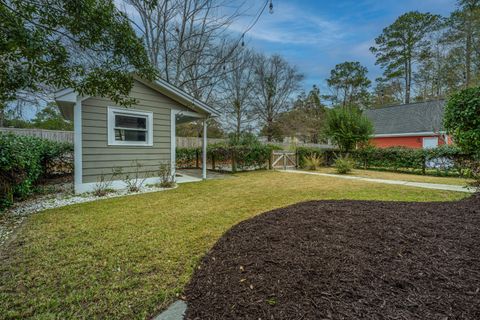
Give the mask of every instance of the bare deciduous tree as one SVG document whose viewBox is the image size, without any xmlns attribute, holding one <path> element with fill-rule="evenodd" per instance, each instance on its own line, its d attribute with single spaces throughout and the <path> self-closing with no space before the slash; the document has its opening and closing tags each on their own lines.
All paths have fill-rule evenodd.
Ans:
<svg viewBox="0 0 480 320">
<path fill-rule="evenodd" d="M 235 55 L 239 46 L 239 39 L 231 39 L 228 35 L 227 30 L 231 23 L 243 14 L 244 4 L 228 0 L 160 0 L 155 2 L 139 0 L 124 0 L 129 7 L 125 9 L 130 19 L 144 39 L 151 62 L 158 70 L 162 78 L 175 85 L 184 89 L 195 97 L 208 101 L 212 99 L 218 84 L 227 72 L 226 65 Z M 237 9 L 230 13 L 225 13 L 227 7 Z"/>
<path fill-rule="evenodd" d="M 229 123 L 229 127 L 234 129 L 233 130 L 238 138 L 240 135 L 253 120 L 254 116 L 252 102 L 255 71 L 254 67 L 255 55 L 252 50 L 244 49 L 227 64 L 228 72 L 220 85 L 222 93 L 221 102 L 224 108 L 227 122 Z"/>
<path fill-rule="evenodd" d="M 298 90 L 303 77 L 299 72 L 279 55 L 275 55 L 268 57 L 261 55 L 257 55 L 255 65 L 255 82 L 254 91 L 255 95 L 253 101 L 255 110 L 260 120 L 264 122 L 265 128 L 265 132 L 268 141 L 272 141 L 274 127 L 274 123 L 280 113 L 287 111 L 292 106 L 291 99 L 293 94 Z"/>
</svg>

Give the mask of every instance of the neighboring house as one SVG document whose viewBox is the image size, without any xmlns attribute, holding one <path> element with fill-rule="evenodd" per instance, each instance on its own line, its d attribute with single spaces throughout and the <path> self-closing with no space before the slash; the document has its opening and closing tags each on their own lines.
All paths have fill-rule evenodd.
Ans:
<svg viewBox="0 0 480 320">
<path fill-rule="evenodd" d="M 374 126 L 374 135 L 371 141 L 375 146 L 383 148 L 388 147 L 398 146 L 414 148 L 434 148 L 440 145 L 451 143 L 451 139 L 446 134 L 443 128 L 443 120 L 445 100 L 436 100 L 438 101 L 421 102 L 387 107 L 365 111 L 365 115 L 371 120 Z"/>
<path fill-rule="evenodd" d="M 126 187 L 123 181 L 128 173 L 130 178 L 137 171 L 136 160 L 143 166 L 138 169 L 142 177 L 149 176 L 145 183 L 155 183 L 159 181 L 158 174 L 160 163 L 169 163 L 175 177 L 175 147 L 176 125 L 182 123 L 198 120 L 203 120 L 204 125 L 203 144 L 203 178 L 206 178 L 206 149 L 207 129 L 206 120 L 210 117 L 220 116 L 216 110 L 164 81 L 149 82 L 135 76 L 134 84 L 129 96 L 136 99 L 137 103 L 127 108 L 118 105 L 106 98 L 80 96 L 70 88 L 58 91 L 55 98 L 63 116 L 67 119 L 74 121 L 74 184 L 76 193 L 92 191 L 102 175 L 108 179 L 114 168 L 122 168 L 123 175 L 113 181 L 111 187 L 115 189 Z"/>
</svg>

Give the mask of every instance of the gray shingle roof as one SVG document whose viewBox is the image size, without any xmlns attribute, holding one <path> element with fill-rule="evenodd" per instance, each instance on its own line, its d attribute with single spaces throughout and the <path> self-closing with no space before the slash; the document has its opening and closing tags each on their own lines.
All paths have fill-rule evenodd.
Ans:
<svg viewBox="0 0 480 320">
<path fill-rule="evenodd" d="M 373 123 L 376 135 L 401 134 L 406 133 L 429 132 L 438 132 L 443 130 L 443 117 L 445 104 L 444 100 L 433 101 L 414 103 L 387 107 L 376 109 L 366 110 L 365 114 Z"/>
</svg>

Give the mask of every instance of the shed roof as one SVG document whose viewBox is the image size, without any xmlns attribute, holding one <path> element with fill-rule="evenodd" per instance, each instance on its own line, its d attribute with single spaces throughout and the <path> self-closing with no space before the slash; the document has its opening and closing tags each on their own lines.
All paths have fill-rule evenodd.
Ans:
<svg viewBox="0 0 480 320">
<path fill-rule="evenodd" d="M 220 113 L 212 107 L 188 94 L 182 90 L 166 81 L 161 79 L 154 81 L 150 81 L 143 79 L 137 75 L 133 75 L 134 79 L 143 84 L 158 92 L 187 107 L 192 109 L 197 112 L 204 113 L 210 116 L 215 117 L 220 116 Z M 77 96 L 76 92 L 70 88 L 59 90 L 55 93 L 55 99 L 61 108 L 66 105 L 69 105 L 76 102 Z M 71 114 L 65 115 L 68 119 L 72 116 Z"/>
<path fill-rule="evenodd" d="M 375 135 L 404 134 L 409 133 L 433 133 L 443 131 L 443 120 L 445 100 L 436 100 L 434 101 L 422 102 L 407 104 L 385 107 L 377 109 L 366 110 L 365 114 L 372 122 L 374 126 Z"/>
</svg>

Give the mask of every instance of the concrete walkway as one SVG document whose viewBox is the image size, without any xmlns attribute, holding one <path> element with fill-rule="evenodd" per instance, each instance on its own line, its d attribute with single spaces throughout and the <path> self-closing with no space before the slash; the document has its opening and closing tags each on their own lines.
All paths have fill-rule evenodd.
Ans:
<svg viewBox="0 0 480 320">
<path fill-rule="evenodd" d="M 412 182 L 400 180 L 395 180 L 379 179 L 369 178 L 354 176 L 313 172 L 297 170 L 290 170 L 279 170 L 281 172 L 312 175 L 323 176 L 343 179 L 364 181 L 369 182 L 388 184 L 399 185 L 422 188 L 440 190 L 462 192 L 471 193 L 475 192 L 474 188 L 469 188 L 462 186 L 456 185 L 440 184 L 428 183 L 416 182 Z"/>
</svg>

